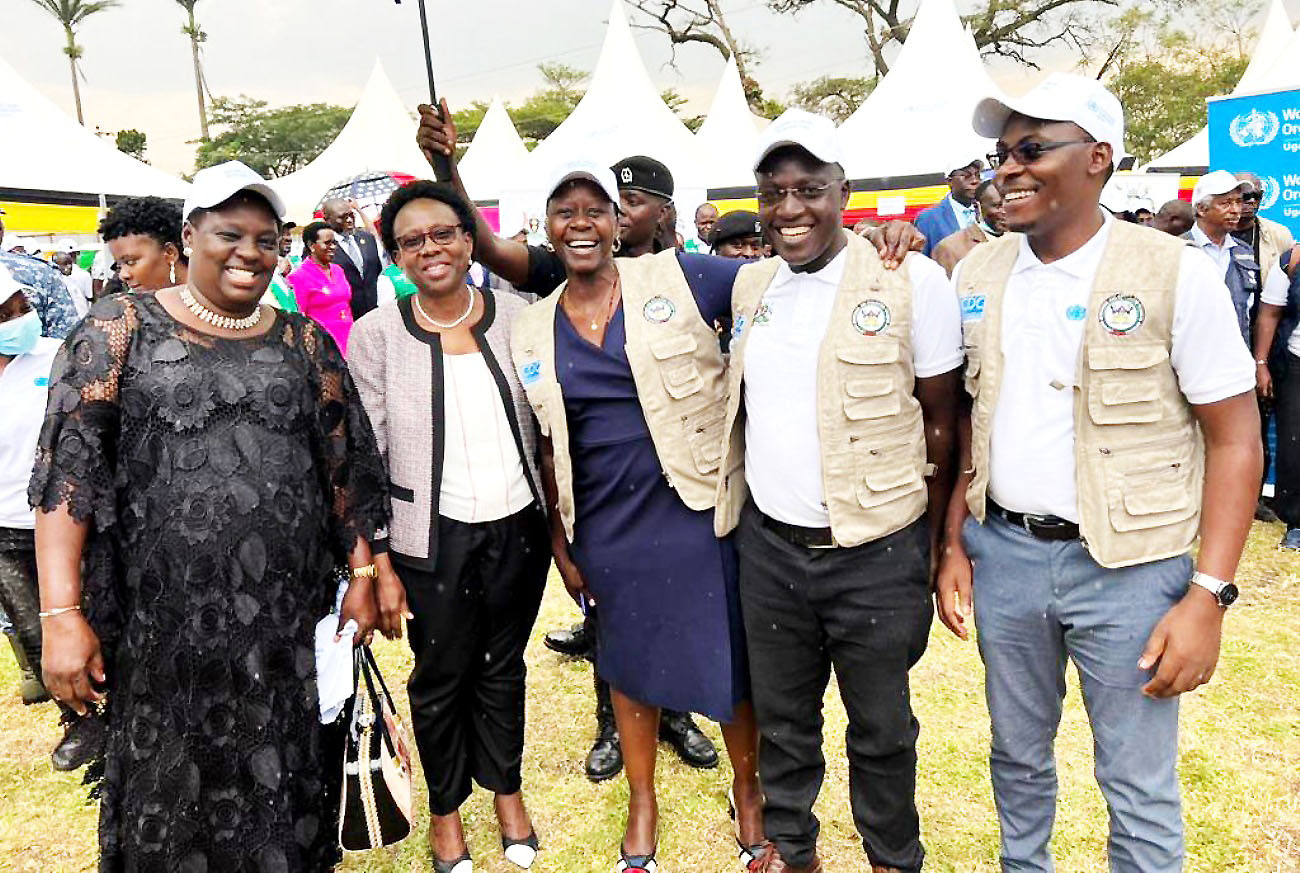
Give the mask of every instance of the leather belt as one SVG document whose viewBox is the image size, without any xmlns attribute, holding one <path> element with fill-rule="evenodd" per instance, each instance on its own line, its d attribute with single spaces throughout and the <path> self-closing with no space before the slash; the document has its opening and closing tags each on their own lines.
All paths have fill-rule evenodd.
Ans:
<svg viewBox="0 0 1300 873">
<path fill-rule="evenodd" d="M 1009 510 L 988 499 L 987 503 L 989 511 L 1016 527 L 1025 531 L 1036 538 L 1052 541 L 1066 541 L 1078 539 L 1080 535 L 1079 526 L 1075 523 L 1056 516 L 1027 514 Z"/>
<path fill-rule="evenodd" d="M 809 528 L 785 523 L 772 518 L 760 512 L 759 514 L 764 527 L 796 546 L 824 549 L 836 547 L 830 528 Z"/>
</svg>

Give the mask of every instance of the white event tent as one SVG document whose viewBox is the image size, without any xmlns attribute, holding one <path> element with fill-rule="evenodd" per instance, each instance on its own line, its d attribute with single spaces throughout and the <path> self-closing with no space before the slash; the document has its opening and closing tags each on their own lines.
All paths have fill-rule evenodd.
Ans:
<svg viewBox="0 0 1300 873">
<path fill-rule="evenodd" d="M 738 68 L 733 57 L 725 65 L 718 87 L 705 120 L 694 135 L 709 172 L 707 179 L 710 188 L 753 185 L 752 158 L 756 151 L 761 127 L 767 121 L 753 114 L 748 106 Z"/>
<path fill-rule="evenodd" d="M 118 151 L 113 142 L 99 136 L 77 122 L 23 79 L 4 59 L 0 57 L 0 200 L 13 198 L 46 202 L 61 200 L 96 202 L 100 196 L 155 196 L 183 200 L 190 186 L 183 180 Z"/>
<path fill-rule="evenodd" d="M 386 74 L 380 61 L 376 60 L 370 76 L 348 121 L 334 141 L 313 161 L 298 171 L 272 181 L 272 185 L 284 199 L 290 219 L 302 223 L 309 218 L 327 190 L 337 182 L 366 171 L 395 172 L 423 178 L 430 177 L 433 171 L 415 143 L 417 126 L 412 107 L 405 106 Z"/>
<path fill-rule="evenodd" d="M 555 167 L 577 158 L 590 158 L 608 166 L 627 156 L 646 155 L 667 164 L 674 177 L 679 216 L 689 218 L 692 209 L 704 199 L 709 179 L 694 136 L 663 100 L 647 73 L 622 8 L 622 0 L 614 0 L 602 49 L 587 91 L 571 115 L 531 152 L 528 159 L 510 181 L 500 199 L 501 227 L 525 227 L 530 218 L 541 218 L 544 213 L 544 188 Z"/>
<path fill-rule="evenodd" d="M 1300 31 L 1294 30 L 1282 0 L 1273 0 L 1249 64 L 1232 93 L 1237 95 L 1284 89 L 1290 83 L 1300 83 Z M 1166 153 L 1152 160 L 1143 168 L 1143 172 L 1168 172 L 1186 169 L 1194 174 L 1203 173 L 1209 164 L 1209 129 L 1203 127 L 1193 137 Z"/>
<path fill-rule="evenodd" d="M 907 38 L 889 72 L 856 111 L 838 128 L 848 178 L 863 179 L 943 174 L 957 160 L 981 158 L 991 150 L 991 142 L 975 135 L 969 123 L 976 103 L 984 97 L 1001 93 L 988 75 L 974 41 L 958 15 L 953 0 L 922 0 Z"/>
<path fill-rule="evenodd" d="M 521 139 L 500 98 L 495 95 L 468 149 L 457 165 L 467 191 L 472 198 L 478 201 L 499 200 L 507 182 L 528 159 L 529 153 Z"/>
</svg>

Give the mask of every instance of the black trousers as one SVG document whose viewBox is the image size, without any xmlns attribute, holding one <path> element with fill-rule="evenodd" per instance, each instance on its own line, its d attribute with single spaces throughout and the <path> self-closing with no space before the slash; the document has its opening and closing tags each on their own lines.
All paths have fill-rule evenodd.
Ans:
<svg viewBox="0 0 1300 873">
<path fill-rule="evenodd" d="M 0 606 L 9 617 L 17 638 L 33 670 L 40 676 L 42 641 L 33 531 L 0 527 Z"/>
<path fill-rule="evenodd" d="M 1274 410 L 1277 432 L 1277 447 L 1275 461 L 1275 495 L 1273 503 L 1274 510 L 1289 528 L 1300 527 L 1300 357 L 1288 353 L 1286 373 L 1275 383 L 1275 405 Z"/>
<path fill-rule="evenodd" d="M 440 517 L 436 571 L 430 572 L 402 564 L 400 555 L 393 555 L 414 617 L 408 624 L 409 641 L 416 660 L 408 685 L 414 733 L 428 787 L 431 813 L 444 816 L 456 811 L 471 793 L 473 781 L 494 793 L 509 794 L 520 791 L 525 717 L 525 676 L 524 650 L 538 612 L 550 562 L 549 537 L 543 513 L 535 505 L 502 520 L 470 524 Z"/>
<path fill-rule="evenodd" d="M 853 548 L 815 549 L 794 545 L 762 525 L 762 517 L 751 502 L 744 511 L 738 533 L 739 579 L 760 738 L 759 769 L 765 797 L 765 830 L 789 864 L 810 864 L 821 826 L 812 809 L 824 779 L 822 703 L 833 667 L 849 722 L 846 738 L 853 819 L 872 864 L 918 872 L 924 857 L 915 802 L 917 721 L 911 709 L 908 672 L 925 651 L 933 612 L 928 584 L 929 544 L 927 525 L 923 519 L 892 535 Z"/>
</svg>

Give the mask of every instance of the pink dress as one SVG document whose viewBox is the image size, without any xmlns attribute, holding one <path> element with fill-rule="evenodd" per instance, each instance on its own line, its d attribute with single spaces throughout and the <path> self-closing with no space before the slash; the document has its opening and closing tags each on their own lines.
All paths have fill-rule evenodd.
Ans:
<svg viewBox="0 0 1300 873">
<path fill-rule="evenodd" d="M 307 258 L 286 277 L 287 284 L 293 289 L 300 311 L 316 321 L 333 337 L 341 352 L 346 356 L 348 336 L 353 325 L 353 316 L 350 308 L 351 288 L 342 267 L 331 263 L 328 275 L 313 259 Z"/>
</svg>

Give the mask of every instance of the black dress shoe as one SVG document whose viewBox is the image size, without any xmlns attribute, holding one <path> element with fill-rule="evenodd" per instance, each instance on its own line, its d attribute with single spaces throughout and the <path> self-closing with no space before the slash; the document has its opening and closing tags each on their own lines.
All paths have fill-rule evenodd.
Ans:
<svg viewBox="0 0 1300 873">
<path fill-rule="evenodd" d="M 597 676 L 594 680 L 597 700 L 597 733 L 596 738 L 588 754 L 585 767 L 588 778 L 594 782 L 605 781 L 617 775 L 623 769 L 623 759 L 619 735 L 616 724 L 608 685 Z"/>
<path fill-rule="evenodd" d="M 572 657 L 589 657 L 592 647 L 592 638 L 584 623 L 579 623 L 568 629 L 555 630 L 544 635 L 543 641 L 545 646 L 555 652 Z"/>
<path fill-rule="evenodd" d="M 1254 515 L 1255 520 L 1267 523 L 1275 523 L 1281 520 L 1273 509 L 1261 498 L 1257 503 Z"/>
<path fill-rule="evenodd" d="M 102 752 L 106 733 L 102 719 L 96 714 L 92 712 L 78 718 L 67 727 L 63 738 L 51 754 L 52 767 L 57 771 L 74 771 L 84 766 Z"/>
<path fill-rule="evenodd" d="M 673 748 L 685 764 L 700 769 L 712 769 L 718 765 L 718 753 L 712 741 L 700 731 L 689 713 L 682 713 L 664 709 L 661 713 L 659 737 Z"/>
</svg>

